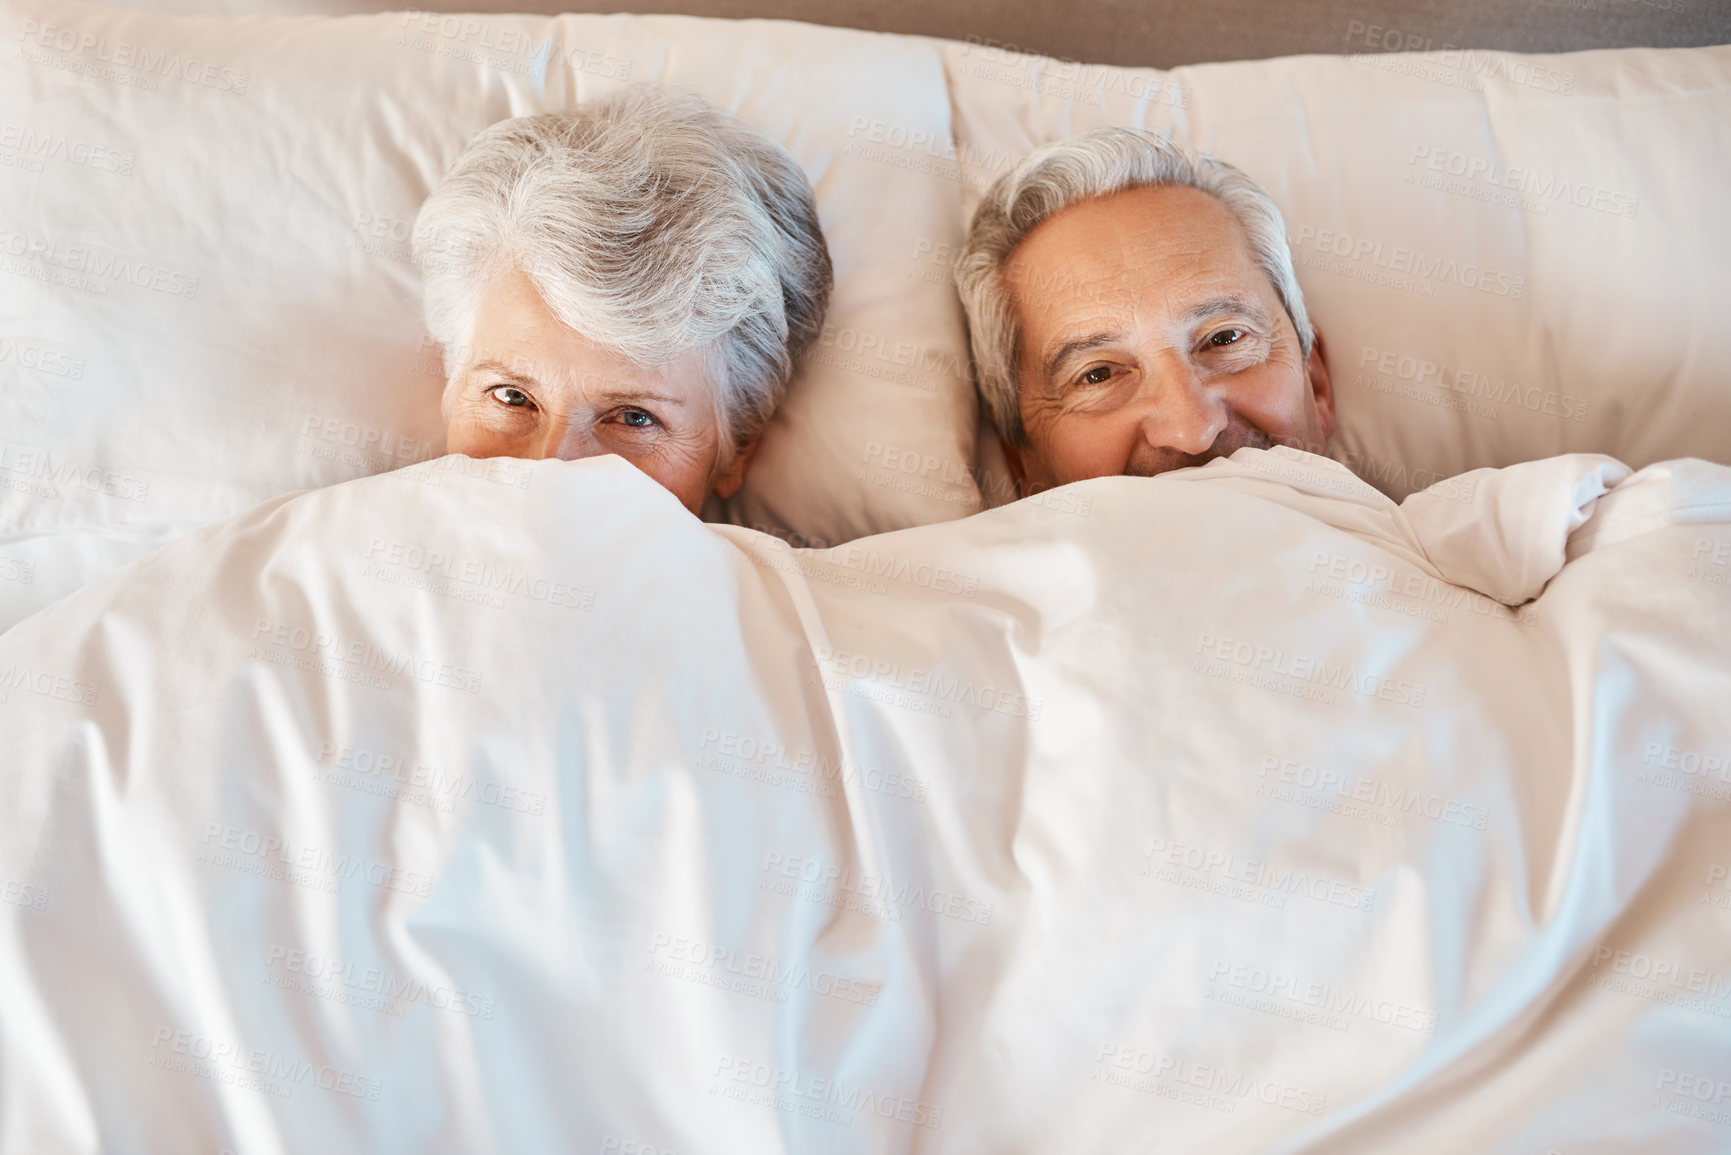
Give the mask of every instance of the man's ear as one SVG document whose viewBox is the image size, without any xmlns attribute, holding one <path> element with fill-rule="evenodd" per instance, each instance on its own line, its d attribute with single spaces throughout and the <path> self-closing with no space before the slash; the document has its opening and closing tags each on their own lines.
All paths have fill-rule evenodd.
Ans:
<svg viewBox="0 0 1731 1155">
<path fill-rule="evenodd" d="M 1336 426 L 1332 384 L 1326 361 L 1325 341 L 1322 331 L 1313 325 L 1313 342 L 1306 366 L 1309 385 L 1322 423 L 1322 430 L 1324 442 L 1333 436 Z M 1326 453 L 1326 445 L 1314 452 Z"/>
<path fill-rule="evenodd" d="M 722 499 L 729 498 L 739 490 L 759 442 L 760 438 L 754 437 L 736 454 L 730 465 L 717 476 L 713 486 L 714 495 Z"/>
</svg>

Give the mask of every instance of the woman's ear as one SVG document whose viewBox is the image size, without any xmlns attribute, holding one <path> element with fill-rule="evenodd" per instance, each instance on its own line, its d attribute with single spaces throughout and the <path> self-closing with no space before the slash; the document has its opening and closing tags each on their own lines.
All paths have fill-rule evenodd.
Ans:
<svg viewBox="0 0 1731 1155">
<path fill-rule="evenodd" d="M 1007 467 L 1014 481 L 1016 499 L 1028 497 L 1025 465 L 1019 448 L 1000 437 L 999 441 Z"/>
<path fill-rule="evenodd" d="M 712 491 L 718 498 L 727 499 L 737 492 L 741 486 L 760 439 L 754 437 L 735 455 L 730 465 L 718 474 L 712 487 Z"/>
</svg>

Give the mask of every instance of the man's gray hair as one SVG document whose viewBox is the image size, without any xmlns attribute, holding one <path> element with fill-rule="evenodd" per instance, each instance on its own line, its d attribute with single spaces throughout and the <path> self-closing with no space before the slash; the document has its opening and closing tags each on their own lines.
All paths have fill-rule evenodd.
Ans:
<svg viewBox="0 0 1731 1155">
<path fill-rule="evenodd" d="M 1079 202 L 1135 188 L 1172 185 L 1195 188 L 1217 197 L 1244 227 L 1255 260 L 1266 273 L 1298 332 L 1302 355 L 1308 358 L 1313 338 L 1278 207 L 1264 189 L 1237 167 L 1204 154 L 1193 154 L 1153 133 L 1127 128 L 1103 128 L 1038 148 L 992 184 L 976 211 L 955 266 L 955 281 L 967 315 L 978 386 L 987 411 L 1005 442 L 1025 447 L 1028 438 L 1020 416 L 1017 351 L 1021 336 L 1006 262 L 1020 242 L 1043 220 Z"/>
<path fill-rule="evenodd" d="M 641 365 L 664 364 L 692 350 L 703 351 L 715 397 L 724 463 L 764 428 L 784 394 L 795 360 L 818 335 L 834 278 L 808 177 L 780 145 L 691 94 L 634 87 L 572 110 L 500 121 L 478 134 L 418 213 L 413 236 L 414 256 L 424 271 L 425 315 L 430 334 L 443 343 L 448 381 L 464 366 L 481 296 L 491 279 L 514 264 L 531 280 L 554 317 L 589 340 Z"/>
</svg>

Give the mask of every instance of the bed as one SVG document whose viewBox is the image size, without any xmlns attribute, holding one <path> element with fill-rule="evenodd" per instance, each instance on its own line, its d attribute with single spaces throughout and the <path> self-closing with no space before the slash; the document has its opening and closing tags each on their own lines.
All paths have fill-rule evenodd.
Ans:
<svg viewBox="0 0 1731 1155">
<path fill-rule="evenodd" d="M 1524 55 L 1448 48 L 1135 70 L 1046 59 L 1002 44 L 685 16 L 403 14 L 209 18 L 7 0 L 0 189 L 0 1140 L 3 1150 L 1190 1151 L 1705 1151 L 1731 1144 L 1731 404 L 1723 166 L 1731 114 L 1731 50 L 1708 47 Z M 740 493 L 699 520 L 618 459 L 533 463 L 445 456 L 407 231 L 418 203 L 478 128 L 640 81 L 687 85 L 780 139 L 811 174 L 838 275 L 832 311 Z M 1310 311 L 1327 334 L 1342 419 L 1332 459 L 1273 449 L 1157 479 L 1104 478 L 1016 502 L 977 412 L 948 264 L 984 184 L 1034 144 L 1114 122 L 1162 131 L 1242 165 L 1280 201 Z"/>
</svg>

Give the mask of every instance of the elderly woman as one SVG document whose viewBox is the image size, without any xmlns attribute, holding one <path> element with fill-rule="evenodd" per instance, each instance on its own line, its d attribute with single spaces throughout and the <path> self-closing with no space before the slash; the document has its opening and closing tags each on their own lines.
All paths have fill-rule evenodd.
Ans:
<svg viewBox="0 0 1731 1155">
<path fill-rule="evenodd" d="M 415 256 L 423 271 L 429 332 L 443 344 L 447 382 L 442 401 L 448 451 L 478 457 L 575 458 L 617 453 L 669 490 L 695 514 L 710 493 L 726 498 L 739 488 L 757 442 L 784 393 L 795 360 L 818 333 L 832 283 L 831 265 L 806 175 L 778 144 L 691 95 L 638 88 L 561 113 L 505 120 L 480 133 L 419 212 L 414 234 Z"/>
</svg>

